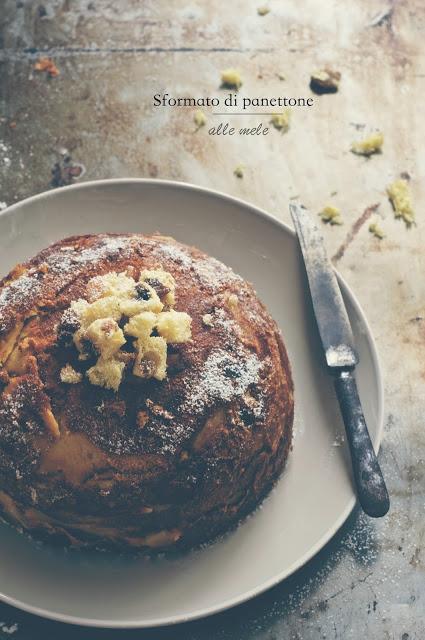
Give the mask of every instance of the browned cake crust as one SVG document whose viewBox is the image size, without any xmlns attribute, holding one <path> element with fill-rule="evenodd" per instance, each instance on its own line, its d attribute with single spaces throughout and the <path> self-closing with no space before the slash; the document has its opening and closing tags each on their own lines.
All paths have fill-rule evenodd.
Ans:
<svg viewBox="0 0 425 640">
<path fill-rule="evenodd" d="M 159 235 L 98 235 L 71 237 L 52 245 L 25 264 L 17 266 L 0 284 L 0 503 L 5 518 L 39 536 L 46 533 L 74 544 L 162 549 L 189 546 L 206 541 L 231 526 L 257 505 L 281 472 L 291 444 L 293 416 L 293 389 L 289 363 L 279 330 L 250 285 L 223 264 L 196 249 Z M 169 349 L 167 378 L 163 381 L 128 377 L 116 392 L 90 384 L 86 377 L 78 384 L 62 384 L 59 371 L 66 363 L 77 361 L 75 349 L 58 329 L 63 314 L 73 300 L 85 297 L 87 281 L 97 275 L 134 269 L 152 269 L 159 266 L 173 275 L 176 281 L 176 310 L 188 312 L 192 318 L 192 340 Z M 211 323 L 202 321 L 206 313 L 213 317 Z"/>
</svg>

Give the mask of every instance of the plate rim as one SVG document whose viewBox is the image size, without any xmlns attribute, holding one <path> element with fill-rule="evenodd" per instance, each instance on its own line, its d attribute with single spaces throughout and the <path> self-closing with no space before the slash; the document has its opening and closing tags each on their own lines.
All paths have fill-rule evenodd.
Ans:
<svg viewBox="0 0 425 640">
<path fill-rule="evenodd" d="M 151 619 L 122 621 L 123 620 L 88 618 L 60 613 L 28 604 L 0 591 L 0 601 L 26 612 L 47 619 L 73 625 L 108 629 L 128 629 L 164 627 L 185 623 L 220 613 L 236 606 L 242 604 L 274 587 L 301 568 L 317 554 L 331 539 L 338 531 L 347 519 L 356 504 L 356 496 L 353 494 L 346 507 L 337 519 L 314 545 L 302 556 L 287 568 L 255 587 L 218 605 L 202 608 L 191 613 Z M 243 199 L 218 190 L 186 182 L 162 179 L 140 178 L 122 178 L 92 180 L 70 185 L 39 193 L 14 203 L 0 212 L 0 218 L 12 216 L 24 205 L 30 205 L 44 199 L 53 197 L 62 192 L 83 190 L 107 186 L 131 184 L 182 189 L 191 192 L 199 192 L 212 197 L 221 199 L 246 209 L 273 224 L 294 238 L 296 234 L 292 228 L 272 214 L 258 206 Z M 376 379 L 378 398 L 377 425 L 376 440 L 374 444 L 375 451 L 379 452 L 384 428 L 384 394 L 382 370 L 373 333 L 366 316 L 355 294 L 340 273 L 333 267 L 344 294 L 349 300 L 362 322 L 370 350 L 371 358 Z"/>
</svg>

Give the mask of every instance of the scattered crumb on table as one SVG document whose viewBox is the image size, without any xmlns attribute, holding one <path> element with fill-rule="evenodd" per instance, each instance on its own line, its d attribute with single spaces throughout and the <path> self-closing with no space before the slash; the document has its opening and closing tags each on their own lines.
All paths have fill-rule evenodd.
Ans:
<svg viewBox="0 0 425 640">
<path fill-rule="evenodd" d="M 227 88 L 231 88 L 237 90 L 242 86 L 242 81 L 241 76 L 239 71 L 233 68 L 229 68 L 221 71 L 221 82 L 223 87 Z"/>
<path fill-rule="evenodd" d="M 409 184 L 406 179 L 398 179 L 389 185 L 386 190 L 389 199 L 393 207 L 395 218 L 403 220 L 408 228 L 415 224 L 415 214 L 413 208 L 410 191 Z"/>
<path fill-rule="evenodd" d="M 332 205 L 326 205 L 319 214 L 319 215 L 324 223 L 328 223 L 332 225 L 342 225 L 343 221 L 341 215 L 340 209 Z"/>
<path fill-rule="evenodd" d="M 205 114 L 202 110 L 196 110 L 193 117 L 194 121 L 198 128 L 199 128 L 205 125 L 207 121 L 207 118 Z"/>
<path fill-rule="evenodd" d="M 382 240 L 385 236 L 382 230 L 378 225 L 377 223 L 371 223 L 368 229 L 371 234 L 378 239 Z"/>
<path fill-rule="evenodd" d="M 270 121 L 272 125 L 283 133 L 285 133 L 289 130 L 290 126 L 290 121 L 291 113 L 290 109 L 286 109 L 282 112 L 273 114 Z"/>
<path fill-rule="evenodd" d="M 56 77 L 61 73 L 51 58 L 45 57 L 40 57 L 34 65 L 34 70 L 40 72 L 46 72 L 51 77 Z"/>
<path fill-rule="evenodd" d="M 354 154 L 366 156 L 370 156 L 377 153 L 381 153 L 384 141 L 384 137 L 382 132 L 376 132 L 365 138 L 360 141 L 352 143 L 351 150 Z"/>
<path fill-rule="evenodd" d="M 312 73 L 310 79 L 310 87 L 312 91 L 318 94 L 329 93 L 334 93 L 338 91 L 340 79 L 341 79 L 341 73 L 328 68 L 323 68 Z"/>
</svg>

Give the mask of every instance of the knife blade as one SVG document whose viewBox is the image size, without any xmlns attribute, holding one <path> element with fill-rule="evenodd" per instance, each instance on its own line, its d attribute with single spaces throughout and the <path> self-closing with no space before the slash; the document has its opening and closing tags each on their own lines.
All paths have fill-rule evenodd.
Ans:
<svg viewBox="0 0 425 640">
<path fill-rule="evenodd" d="M 298 238 L 307 275 L 314 312 L 328 368 L 334 376 L 335 388 L 345 427 L 352 460 L 353 475 L 359 501 L 364 511 L 372 517 L 380 517 L 386 514 L 389 508 L 389 497 L 385 482 L 370 437 L 358 393 L 354 370 L 358 360 L 352 329 L 335 273 L 327 255 L 323 238 L 311 214 L 303 206 L 291 203 L 289 207 Z"/>
</svg>

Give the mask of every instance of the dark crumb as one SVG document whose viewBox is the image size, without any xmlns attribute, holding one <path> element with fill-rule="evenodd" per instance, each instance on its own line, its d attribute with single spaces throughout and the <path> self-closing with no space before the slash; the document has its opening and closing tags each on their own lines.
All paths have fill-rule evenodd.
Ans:
<svg viewBox="0 0 425 640">
<path fill-rule="evenodd" d="M 67 155 L 62 160 L 55 163 L 51 171 L 52 175 L 50 186 L 52 188 L 56 188 L 69 185 L 82 176 L 84 172 L 84 166 L 81 164 L 73 162 L 71 157 Z"/>
<path fill-rule="evenodd" d="M 49 78 L 53 78 L 59 76 L 60 72 L 58 68 L 52 59 L 48 57 L 42 57 L 37 60 L 33 67 L 35 71 L 40 72 L 46 72 Z"/>
<path fill-rule="evenodd" d="M 310 89 L 315 93 L 319 95 L 327 93 L 337 93 L 341 76 L 340 72 L 332 70 L 328 68 L 324 68 L 311 74 L 310 85 Z"/>
</svg>

